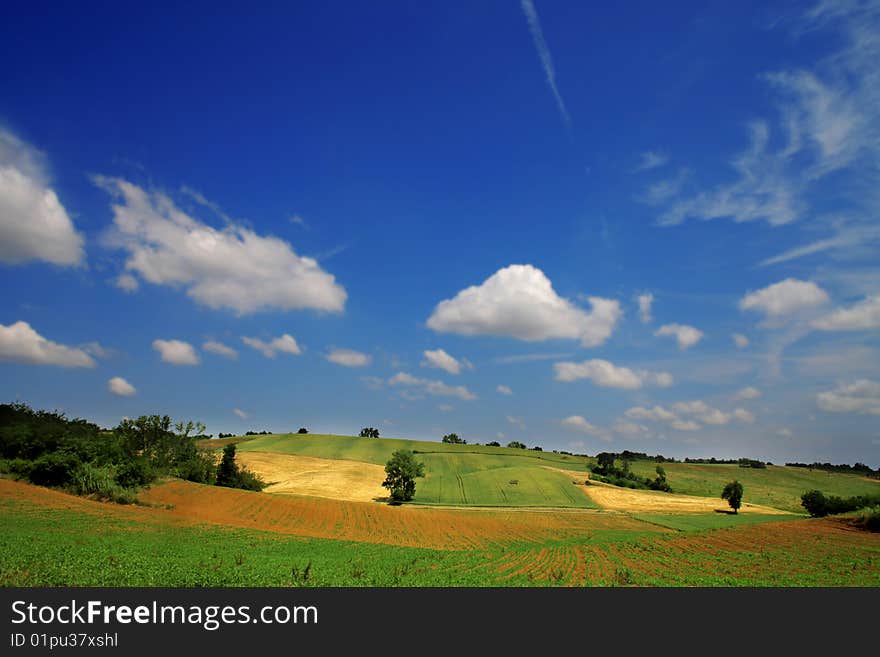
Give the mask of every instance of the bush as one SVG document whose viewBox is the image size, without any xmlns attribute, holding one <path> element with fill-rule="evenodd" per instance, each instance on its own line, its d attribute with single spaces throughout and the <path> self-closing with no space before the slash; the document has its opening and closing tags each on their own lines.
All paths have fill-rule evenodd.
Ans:
<svg viewBox="0 0 880 657">
<path fill-rule="evenodd" d="M 144 486 L 148 484 L 155 479 L 156 474 L 153 468 L 147 460 L 143 459 L 135 459 L 126 462 L 117 467 L 115 480 L 117 484 L 125 488 L 134 488 Z"/>
<path fill-rule="evenodd" d="M 20 458 L 15 458 L 13 459 L 0 459 L 0 473 L 16 475 L 16 477 L 28 479 L 33 465 L 32 461 Z"/>
<path fill-rule="evenodd" d="M 823 517 L 828 514 L 827 501 L 823 493 L 818 490 L 812 490 L 804 493 L 801 497 L 801 504 L 812 517 Z"/>
<path fill-rule="evenodd" d="M 64 486 L 72 480 L 74 473 L 81 464 L 79 458 L 73 454 L 61 452 L 50 452 L 42 455 L 34 461 L 28 475 L 29 480 L 36 485 L 49 486 Z"/>
<path fill-rule="evenodd" d="M 528 447 L 525 444 L 519 441 L 514 440 L 514 441 L 509 442 L 507 445 L 508 448 L 512 448 L 525 449 Z"/>
<path fill-rule="evenodd" d="M 867 507 L 860 512 L 856 519 L 856 524 L 870 531 L 876 532 L 880 532 L 880 505 L 877 506 Z"/>
</svg>

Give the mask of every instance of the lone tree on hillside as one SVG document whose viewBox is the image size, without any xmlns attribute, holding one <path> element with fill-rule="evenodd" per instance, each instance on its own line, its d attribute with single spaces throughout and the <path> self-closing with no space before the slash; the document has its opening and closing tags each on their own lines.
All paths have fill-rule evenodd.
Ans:
<svg viewBox="0 0 880 657">
<path fill-rule="evenodd" d="M 467 444 L 467 441 L 462 439 L 456 433 L 452 433 L 443 436 L 442 441 L 443 443 L 456 444 Z"/>
<path fill-rule="evenodd" d="M 415 491 L 415 478 L 424 476 L 424 464 L 416 461 L 411 450 L 398 450 L 393 453 L 391 458 L 385 465 L 386 478 L 381 485 L 389 489 L 392 501 L 397 502 L 409 501 L 413 498 Z"/>
<path fill-rule="evenodd" d="M 721 494 L 721 499 L 726 499 L 736 515 L 741 506 L 743 493 L 743 486 L 736 479 L 734 481 L 727 483 Z"/>
<path fill-rule="evenodd" d="M 371 427 L 364 427 L 360 432 L 359 436 L 364 437 L 379 438 L 380 434 L 378 429 Z"/>
<path fill-rule="evenodd" d="M 507 445 L 508 448 L 511 448 L 526 449 L 527 446 L 523 443 L 515 440 L 510 442 Z"/>
<path fill-rule="evenodd" d="M 256 474 L 244 467 L 239 467 L 235 460 L 236 450 L 236 445 L 233 443 L 224 447 L 221 461 L 217 469 L 216 479 L 215 484 L 219 486 L 244 489 L 254 491 L 260 491 L 267 485 Z"/>
<path fill-rule="evenodd" d="M 300 434 L 307 434 L 309 433 L 307 428 L 303 427 L 299 428 L 297 433 Z"/>
</svg>

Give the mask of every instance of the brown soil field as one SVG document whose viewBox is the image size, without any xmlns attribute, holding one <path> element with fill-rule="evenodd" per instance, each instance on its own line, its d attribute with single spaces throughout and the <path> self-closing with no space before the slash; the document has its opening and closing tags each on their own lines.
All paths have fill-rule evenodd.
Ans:
<svg viewBox="0 0 880 657">
<path fill-rule="evenodd" d="M 369 502 L 387 497 L 387 491 L 378 483 L 385 479 L 385 469 L 379 465 L 355 461 L 321 458 L 265 452 L 241 452 L 236 455 L 236 461 L 250 469 L 271 485 L 263 490 L 268 493 L 282 493 L 322 497 L 341 500 Z"/>
<path fill-rule="evenodd" d="M 511 554 L 496 560 L 494 567 L 501 581 L 516 574 L 526 576 L 536 581 L 560 582 L 570 586 L 582 586 L 586 584 L 607 584 L 628 585 L 643 579 L 666 585 L 675 584 L 678 577 L 689 578 L 700 572 L 722 577 L 728 575 L 741 583 L 743 576 L 752 576 L 763 581 L 814 573 L 820 568 L 838 570 L 842 580 L 875 581 L 880 571 L 880 535 L 854 528 L 846 519 L 824 518 L 767 523 L 701 532 L 644 538 L 633 542 L 576 545 L 568 548 L 540 548 Z M 853 561 L 841 560 L 840 554 L 846 554 Z"/>
<path fill-rule="evenodd" d="M 207 523 L 256 529 L 303 536 L 444 549 L 466 549 L 515 542 L 540 542 L 555 538 L 582 537 L 586 539 L 597 532 L 611 530 L 664 532 L 665 528 L 651 526 L 624 515 L 599 513 L 595 511 L 532 513 L 502 510 L 484 511 L 436 509 L 339 500 L 258 493 L 174 481 L 153 487 L 141 494 L 141 499 L 149 503 L 174 506 L 166 513 L 191 523 Z"/>
</svg>

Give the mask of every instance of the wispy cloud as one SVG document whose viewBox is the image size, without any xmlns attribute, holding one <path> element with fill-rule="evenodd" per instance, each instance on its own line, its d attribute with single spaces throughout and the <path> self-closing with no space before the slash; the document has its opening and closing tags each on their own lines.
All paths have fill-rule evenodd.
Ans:
<svg viewBox="0 0 880 657">
<path fill-rule="evenodd" d="M 526 17 L 533 40 L 546 76 L 547 82 L 555 99 L 558 109 L 567 129 L 571 131 L 571 119 L 557 86 L 555 70 L 550 52 L 544 37 L 543 32 L 536 9 L 532 0 L 521 0 L 521 6 Z"/>
<path fill-rule="evenodd" d="M 635 167 L 634 171 L 637 172 L 645 171 L 662 167 L 666 165 L 670 159 L 667 153 L 655 151 L 648 151 L 640 154 L 640 159 L 639 164 Z"/>
<path fill-rule="evenodd" d="M 830 197 L 851 221 L 862 225 L 765 259 L 761 264 L 765 266 L 832 249 L 844 249 L 868 239 L 878 239 L 875 231 L 862 232 L 880 207 L 880 73 L 876 63 L 880 58 L 880 10 L 875 2 L 820 2 L 786 25 L 796 38 L 817 30 L 836 33 L 840 48 L 808 66 L 764 71 L 758 79 L 772 93 L 776 115 L 751 122 L 749 145 L 729 162 L 735 175 L 728 180 L 700 186 L 695 182 L 689 190 L 671 194 L 658 218 L 661 225 L 676 225 L 688 220 L 730 219 L 736 222 L 762 221 L 780 226 L 810 216 L 812 207 L 827 206 Z M 670 185 L 658 188 L 648 189 L 647 200 L 674 187 Z"/>
</svg>

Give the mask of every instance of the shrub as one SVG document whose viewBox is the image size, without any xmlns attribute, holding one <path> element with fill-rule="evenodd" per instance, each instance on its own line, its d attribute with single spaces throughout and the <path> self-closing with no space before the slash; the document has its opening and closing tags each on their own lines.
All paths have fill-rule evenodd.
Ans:
<svg viewBox="0 0 880 657">
<path fill-rule="evenodd" d="M 138 502 L 134 492 L 123 487 L 116 483 L 115 476 L 112 468 L 108 466 L 99 467 L 89 463 L 82 463 L 73 474 L 70 486 L 71 490 L 79 495 L 89 496 L 102 500 L 106 500 L 123 504 L 132 504 Z"/>
<path fill-rule="evenodd" d="M 33 466 L 33 462 L 29 460 L 20 458 L 15 458 L 13 459 L 4 459 L 0 460 L 0 472 L 14 475 L 18 477 L 27 479 Z"/>
<path fill-rule="evenodd" d="M 155 471 L 147 460 L 143 459 L 136 459 L 125 462 L 117 467 L 115 480 L 117 484 L 125 488 L 134 488 L 144 486 L 150 483 L 155 477 Z"/>
<path fill-rule="evenodd" d="M 81 464 L 79 458 L 72 454 L 63 452 L 50 452 L 42 455 L 34 461 L 28 476 L 29 480 L 36 485 L 51 486 L 62 486 L 70 483 L 75 471 Z"/>
<path fill-rule="evenodd" d="M 823 517 L 828 514 L 827 503 L 825 496 L 820 490 L 812 490 L 804 493 L 801 497 L 801 504 L 812 517 Z"/>
<path fill-rule="evenodd" d="M 880 505 L 867 507 L 860 512 L 856 519 L 856 524 L 870 531 L 876 532 L 880 532 Z"/>
</svg>

